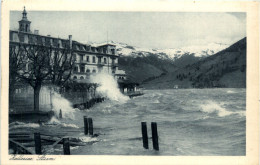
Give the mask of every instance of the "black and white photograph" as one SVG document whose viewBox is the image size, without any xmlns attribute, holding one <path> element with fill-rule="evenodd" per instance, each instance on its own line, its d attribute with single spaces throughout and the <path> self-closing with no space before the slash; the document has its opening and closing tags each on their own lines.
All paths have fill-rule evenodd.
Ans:
<svg viewBox="0 0 260 165">
<path fill-rule="evenodd" d="M 247 110 L 247 99 L 249 82 L 248 75 L 248 53 L 247 12 L 237 11 L 216 12 L 172 11 L 105 11 L 49 10 L 37 10 L 25 3 L 18 8 L 9 11 L 9 27 L 8 54 L 4 54 L 8 59 L 8 113 L 8 154 L 14 159 L 20 155 L 67 155 L 150 156 L 247 156 Z"/>
</svg>

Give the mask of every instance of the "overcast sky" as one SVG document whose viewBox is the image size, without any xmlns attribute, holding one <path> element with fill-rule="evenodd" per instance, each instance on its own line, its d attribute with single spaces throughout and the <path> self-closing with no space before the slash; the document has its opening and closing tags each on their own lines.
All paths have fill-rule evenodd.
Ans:
<svg viewBox="0 0 260 165">
<path fill-rule="evenodd" d="M 107 41 L 107 38 L 112 41 L 126 43 L 130 45 L 149 48 L 177 48 L 187 46 L 202 45 L 215 42 L 220 43 L 231 44 L 241 39 L 246 36 L 246 13 L 205 13 L 171 12 L 66 12 L 56 12 L 52 11 L 50 12 L 28 11 L 27 17 L 31 22 L 31 31 L 38 29 L 40 34 L 45 35 L 49 34 L 54 37 L 67 38 L 71 33 L 73 40 L 85 43 L 89 41 L 92 42 L 99 43 Z M 18 28 L 18 22 L 22 17 L 22 10 L 20 11 L 12 11 L 10 14 L 10 29 L 14 30 Z"/>
</svg>

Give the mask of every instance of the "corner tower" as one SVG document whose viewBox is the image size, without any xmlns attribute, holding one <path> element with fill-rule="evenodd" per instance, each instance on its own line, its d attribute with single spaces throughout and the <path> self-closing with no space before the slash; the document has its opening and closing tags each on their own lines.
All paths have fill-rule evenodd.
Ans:
<svg viewBox="0 0 260 165">
<path fill-rule="evenodd" d="M 30 23 L 31 23 L 27 18 L 27 13 L 25 9 L 25 6 L 22 14 L 23 15 L 22 20 L 19 21 L 19 31 L 26 32 L 30 32 Z"/>
</svg>

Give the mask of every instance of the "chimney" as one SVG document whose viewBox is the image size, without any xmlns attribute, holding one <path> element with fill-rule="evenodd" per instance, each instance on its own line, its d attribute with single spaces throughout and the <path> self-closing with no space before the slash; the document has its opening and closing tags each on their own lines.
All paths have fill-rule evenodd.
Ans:
<svg viewBox="0 0 260 165">
<path fill-rule="evenodd" d="M 39 30 L 34 30 L 34 34 L 38 35 L 39 34 Z"/>
<path fill-rule="evenodd" d="M 69 47 L 71 50 L 72 46 L 72 35 L 69 35 Z"/>
</svg>

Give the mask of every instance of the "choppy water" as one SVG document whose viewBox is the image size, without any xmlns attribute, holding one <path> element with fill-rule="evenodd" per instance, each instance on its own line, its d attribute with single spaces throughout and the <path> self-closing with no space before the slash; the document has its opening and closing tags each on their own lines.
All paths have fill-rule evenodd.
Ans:
<svg viewBox="0 0 260 165">
<path fill-rule="evenodd" d="M 54 118 L 51 122 L 58 125 L 46 125 L 40 126 L 36 124 L 27 124 L 19 123 L 15 125 L 13 122 L 10 126 L 10 130 L 26 130 L 56 133 L 65 132 L 70 136 L 79 137 L 82 141 L 89 142 L 95 142 L 82 147 L 73 147 L 70 154 L 89 155 L 170 155 L 176 156 L 179 155 L 245 155 L 246 151 L 246 89 L 178 89 L 176 90 L 149 90 L 145 91 L 145 95 L 131 99 L 124 103 L 107 100 L 100 104 L 96 104 L 92 109 L 84 111 L 74 110 L 74 114 L 69 114 L 68 118 L 59 121 Z M 149 150 L 143 149 L 141 135 L 141 122 L 146 120 L 148 129 L 148 136 L 151 137 L 151 122 L 157 122 L 160 151 L 152 151 L 152 139 L 149 139 Z M 94 133 L 101 134 L 97 137 L 93 138 L 88 137 L 83 134 L 83 116 L 93 117 Z M 48 154 L 62 154 L 61 146 Z"/>
</svg>

